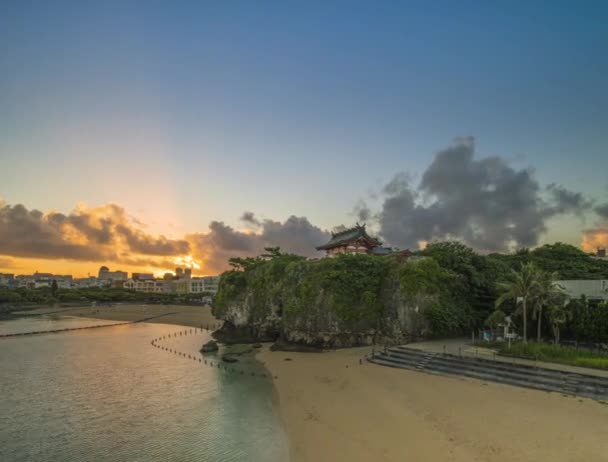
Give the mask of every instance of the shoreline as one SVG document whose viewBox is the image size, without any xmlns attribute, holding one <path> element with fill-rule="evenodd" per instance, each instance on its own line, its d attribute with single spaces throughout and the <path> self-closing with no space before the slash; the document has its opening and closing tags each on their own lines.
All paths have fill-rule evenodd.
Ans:
<svg viewBox="0 0 608 462">
<path fill-rule="evenodd" d="M 370 351 L 370 347 L 354 348 L 318 353 L 270 351 L 267 343 L 253 355 L 272 379 L 272 401 L 287 439 L 291 462 L 331 462 L 345 460 L 351 462 L 422 460 L 432 462 L 462 462 L 500 460 L 506 462 L 523 462 L 533 460 L 551 460 L 555 462 L 608 461 L 608 442 L 605 438 L 604 429 L 608 420 L 608 406 L 596 401 L 470 379 L 439 376 L 381 366 L 358 360 Z M 101 319 L 122 320 L 141 317 L 143 309 L 149 314 L 174 311 L 179 313 L 158 318 L 159 323 L 196 327 L 218 323 L 208 307 L 175 305 L 146 306 L 124 305 L 110 308 L 97 307 L 85 308 L 69 314 Z"/>
<path fill-rule="evenodd" d="M 186 327 L 215 326 L 219 327 L 220 321 L 213 317 L 210 306 L 192 305 L 167 305 L 119 304 L 121 305 L 73 308 L 63 311 L 59 311 L 55 308 L 50 307 L 24 311 L 25 312 L 16 311 L 12 313 L 13 320 L 23 314 L 23 317 L 30 317 L 36 315 L 47 315 L 60 317 L 67 313 L 72 317 L 83 317 L 97 319 L 120 321 L 135 321 L 147 318 L 159 317 L 156 319 L 151 319 L 145 322 L 178 325 Z"/>
</svg>

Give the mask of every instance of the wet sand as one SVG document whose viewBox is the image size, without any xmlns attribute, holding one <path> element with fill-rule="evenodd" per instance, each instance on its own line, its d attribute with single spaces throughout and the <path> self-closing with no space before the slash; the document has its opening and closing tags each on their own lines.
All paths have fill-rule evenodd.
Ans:
<svg viewBox="0 0 608 462">
<path fill-rule="evenodd" d="M 273 375 L 279 411 L 289 438 L 291 462 L 336 462 L 402 461 L 459 462 L 483 461 L 520 462 L 528 461 L 577 462 L 608 462 L 608 439 L 604 436 L 608 423 L 608 405 L 585 399 L 467 379 L 450 378 L 358 362 L 370 349 L 362 348 L 323 353 L 270 352 L 266 345 L 256 356 Z M 178 312 L 151 322 L 196 326 L 217 323 L 208 307 L 119 305 L 111 308 L 100 307 L 72 310 L 61 314 L 106 319 L 133 320 L 165 313 Z"/>
<path fill-rule="evenodd" d="M 121 321 L 132 321 L 167 314 L 167 315 L 146 322 L 154 323 L 171 324 L 196 327 L 215 325 L 219 328 L 220 322 L 211 315 L 211 308 L 207 306 L 163 305 L 135 305 L 125 304 L 108 307 L 102 306 L 79 308 L 43 308 L 34 310 L 22 311 L 24 315 L 47 314 L 61 316 L 72 316 Z"/>
</svg>

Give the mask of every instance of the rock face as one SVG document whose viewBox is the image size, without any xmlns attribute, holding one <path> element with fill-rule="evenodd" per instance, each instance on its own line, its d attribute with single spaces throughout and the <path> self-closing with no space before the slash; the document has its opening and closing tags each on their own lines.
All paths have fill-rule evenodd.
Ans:
<svg viewBox="0 0 608 462">
<path fill-rule="evenodd" d="M 203 353 L 214 352 L 218 351 L 219 347 L 216 341 L 211 340 L 203 345 L 200 351 Z"/>
<path fill-rule="evenodd" d="M 411 338 L 421 336 L 428 332 L 428 325 L 422 313 L 426 307 L 435 302 L 438 296 L 422 284 L 403 285 L 402 269 L 407 265 L 418 265 L 422 262 L 359 255 L 314 261 L 281 258 L 260 263 L 244 271 L 231 271 L 223 274 L 213 310 L 215 316 L 225 321 L 223 327 L 213 336 L 223 343 L 226 338 L 252 341 L 276 341 L 279 349 L 291 349 L 294 345 L 305 346 L 307 350 L 369 345 L 386 341 L 402 343 Z M 419 277 L 414 273 L 413 280 L 418 284 L 424 275 Z"/>
</svg>

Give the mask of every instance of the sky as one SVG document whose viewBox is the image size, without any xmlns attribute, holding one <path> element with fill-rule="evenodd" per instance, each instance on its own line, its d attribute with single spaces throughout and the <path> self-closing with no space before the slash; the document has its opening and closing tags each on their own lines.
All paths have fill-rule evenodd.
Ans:
<svg viewBox="0 0 608 462">
<path fill-rule="evenodd" d="M 416 2 L 339 2 L 61 1 L 4 1 L 0 23 L 0 271 L 95 273 L 102 263 L 116 269 L 162 271 L 190 261 L 201 275 L 222 272 L 229 256 L 257 254 L 265 245 L 277 245 L 312 256 L 332 229 L 362 221 L 387 244 L 401 248 L 417 246 L 434 239 L 459 239 L 481 251 L 504 251 L 556 241 L 568 242 L 589 251 L 608 243 L 608 87 L 605 83 L 608 70 L 607 2 Z"/>
</svg>

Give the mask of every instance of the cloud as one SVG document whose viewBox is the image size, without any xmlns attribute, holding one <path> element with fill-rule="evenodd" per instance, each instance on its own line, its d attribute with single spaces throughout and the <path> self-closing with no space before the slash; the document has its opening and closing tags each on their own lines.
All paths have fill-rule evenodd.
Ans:
<svg viewBox="0 0 608 462">
<path fill-rule="evenodd" d="M 357 219 L 360 222 L 364 223 L 372 219 L 372 212 L 364 200 L 359 200 L 355 205 L 353 209 L 353 214 Z"/>
<path fill-rule="evenodd" d="M 514 246 L 533 246 L 538 243 L 540 235 L 546 231 L 546 219 L 564 213 L 577 213 L 589 207 L 590 203 L 581 194 L 571 192 L 561 186 L 554 184 L 548 186 L 545 191 L 549 197 L 544 199 L 542 188 L 530 170 L 517 170 L 509 166 L 505 160 L 496 156 L 474 160 L 475 141 L 472 137 L 458 139 L 449 147 L 439 152 L 425 172 L 418 186 L 414 187 L 409 176 L 403 173 L 397 174 L 383 189 L 384 200 L 379 216 L 380 234 L 393 246 L 416 248 L 418 242 L 439 239 L 459 239 L 481 251 L 504 251 Z"/>
<path fill-rule="evenodd" d="M 203 267 L 211 273 L 223 271 L 228 267 L 227 259 L 238 256 L 243 257 L 260 255 L 263 251 L 264 247 L 279 246 L 283 251 L 311 257 L 317 257 L 321 255 L 314 248 L 330 238 L 330 233 L 311 224 L 307 218 L 292 216 L 282 222 L 267 219 L 259 222 L 260 229 L 258 233 L 239 231 L 221 222 L 214 221 L 210 224 L 208 233 L 196 233 L 186 236 L 192 247 L 194 257 L 202 263 Z"/>
<path fill-rule="evenodd" d="M 11 269 L 16 268 L 18 267 L 14 259 L 10 258 L 0 257 L 0 268 Z"/>
<path fill-rule="evenodd" d="M 608 220 L 608 203 L 604 203 L 599 205 L 594 208 L 595 212 L 602 218 Z"/>
<path fill-rule="evenodd" d="M 257 227 L 261 225 L 261 222 L 256 218 L 254 213 L 249 211 L 246 211 L 241 215 L 240 220 L 247 224 L 252 226 Z"/>
<path fill-rule="evenodd" d="M 396 173 L 380 190 L 373 203 L 380 201 L 380 206 L 374 210 L 362 199 L 355 203 L 352 213 L 357 221 L 369 223 L 390 246 L 416 248 L 420 242 L 441 239 L 458 239 L 480 251 L 504 251 L 515 247 L 536 245 L 547 228 L 547 221 L 555 216 L 565 214 L 583 215 L 595 204 L 581 193 L 571 191 L 558 184 L 540 185 L 531 170 L 514 168 L 503 158 L 497 156 L 475 159 L 475 140 L 470 137 L 459 139 L 436 155 L 417 183 L 406 172 Z M 212 221 L 207 230 L 187 234 L 178 240 L 147 232 L 145 224 L 136 220 L 116 203 L 93 208 L 80 205 L 68 214 L 51 211 L 45 213 L 19 204 L 11 206 L 0 200 L 0 257 L 53 259 L 58 258 L 79 261 L 114 262 L 130 266 L 172 268 L 177 262 L 194 260 L 206 274 L 218 273 L 227 268 L 229 258 L 237 256 L 255 256 L 263 253 L 264 247 L 279 246 L 285 251 L 311 257 L 321 256 L 314 248 L 332 237 L 329 232 L 311 223 L 308 218 L 293 215 L 283 221 L 259 218 L 253 211 L 244 211 L 240 219 L 246 230 L 236 229 L 220 221 Z M 601 220 L 597 227 L 585 230 L 583 236 L 583 247 L 587 249 L 608 245 L 608 224 Z M 608 221 L 608 202 L 592 209 L 602 218 Z M 343 230 L 346 226 L 340 225 L 333 230 Z"/>
<path fill-rule="evenodd" d="M 582 240 L 581 245 L 582 249 L 588 252 L 593 252 L 600 248 L 608 249 L 608 224 L 604 225 L 600 225 L 594 228 L 584 230 L 582 234 Z"/>
<path fill-rule="evenodd" d="M 0 255 L 19 257 L 48 259 L 59 258 L 86 261 L 111 261 L 124 262 L 132 255 L 138 255 L 138 258 L 164 256 L 184 255 L 189 253 L 189 244 L 184 240 L 174 240 L 161 236 L 153 236 L 137 228 L 128 217 L 123 208 L 115 204 L 110 204 L 95 208 L 88 208 L 81 205 L 68 215 L 52 211 L 45 214 L 35 209 L 29 210 L 21 204 L 11 206 L 3 202 L 0 206 Z M 154 258 L 148 258 L 148 264 L 154 265 Z"/>
<path fill-rule="evenodd" d="M 244 212 L 242 219 L 250 224 L 255 224 L 258 231 L 240 231 L 217 221 L 210 222 L 208 231 L 189 234 L 180 239 L 170 239 L 160 235 L 153 235 L 143 231 L 141 223 L 133 221 L 121 206 L 110 204 L 95 208 L 80 206 L 68 215 L 52 211 L 47 213 L 36 210 L 29 210 L 21 204 L 12 206 L 2 202 L 0 206 L 0 256 L 45 259 L 58 258 L 79 261 L 102 261 L 133 266 L 171 268 L 183 257 L 193 255 L 195 265 L 203 263 L 205 273 L 221 272 L 228 267 L 227 259 L 237 256 L 255 256 L 263 252 L 264 247 L 279 246 L 285 251 L 308 256 L 318 256 L 315 247 L 330 238 L 330 234 L 311 224 L 306 218 L 293 216 L 282 222 L 266 219 L 259 221 L 252 212 Z"/>
<path fill-rule="evenodd" d="M 547 210 L 549 214 L 560 214 L 571 213 L 580 215 L 591 208 L 593 204 L 593 201 L 586 198 L 582 193 L 570 191 L 560 185 L 551 182 L 546 188 L 551 197 L 552 203 Z M 608 206 L 606 211 L 608 214 Z"/>
<path fill-rule="evenodd" d="M 585 251 L 594 252 L 599 248 L 608 248 L 608 203 L 604 203 L 596 206 L 594 209 L 600 219 L 595 227 L 584 230 L 582 234 L 581 246 Z"/>
<path fill-rule="evenodd" d="M 175 240 L 169 239 L 162 235 L 155 237 L 123 224 L 117 224 L 114 229 L 117 234 L 123 237 L 129 249 L 134 252 L 139 254 L 150 255 L 168 256 L 175 255 L 183 255 L 188 254 L 190 250 L 188 241 L 182 240 Z"/>
</svg>

